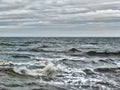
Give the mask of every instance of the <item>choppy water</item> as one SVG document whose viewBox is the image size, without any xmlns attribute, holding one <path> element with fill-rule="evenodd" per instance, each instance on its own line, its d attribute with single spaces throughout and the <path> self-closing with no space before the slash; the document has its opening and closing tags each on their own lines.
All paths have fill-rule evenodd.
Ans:
<svg viewBox="0 0 120 90">
<path fill-rule="evenodd" d="M 120 38 L 0 38 L 0 90 L 120 90 Z"/>
</svg>

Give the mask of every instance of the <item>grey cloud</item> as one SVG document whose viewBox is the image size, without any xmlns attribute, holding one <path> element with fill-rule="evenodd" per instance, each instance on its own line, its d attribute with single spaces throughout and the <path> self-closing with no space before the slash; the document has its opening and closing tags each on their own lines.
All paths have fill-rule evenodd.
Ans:
<svg viewBox="0 0 120 90">
<path fill-rule="evenodd" d="M 44 25 L 59 24 L 81 24 L 101 22 L 119 22 L 119 20 L 116 20 L 120 18 L 120 1 L 118 0 L 92 0 L 94 1 L 88 0 L 1 0 L 0 3 L 0 19 L 1 21 L 0 26 L 16 25 L 21 26 L 39 25 L 46 24 Z"/>
</svg>

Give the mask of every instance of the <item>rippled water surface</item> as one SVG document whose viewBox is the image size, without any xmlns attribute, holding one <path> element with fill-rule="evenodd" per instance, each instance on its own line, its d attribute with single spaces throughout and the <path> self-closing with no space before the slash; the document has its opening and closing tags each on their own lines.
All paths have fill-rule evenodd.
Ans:
<svg viewBox="0 0 120 90">
<path fill-rule="evenodd" d="M 0 90 L 120 90 L 120 38 L 18 38 L 14 37 L 14 38 L 10 37 L 12 38 L 0 38 Z"/>
</svg>

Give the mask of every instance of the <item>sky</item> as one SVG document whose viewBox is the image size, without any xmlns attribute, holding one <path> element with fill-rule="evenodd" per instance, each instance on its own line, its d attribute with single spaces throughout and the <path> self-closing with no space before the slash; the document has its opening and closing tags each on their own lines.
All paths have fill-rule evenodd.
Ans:
<svg viewBox="0 0 120 90">
<path fill-rule="evenodd" d="M 0 0 L 0 37 L 120 37 L 120 0 Z"/>
</svg>

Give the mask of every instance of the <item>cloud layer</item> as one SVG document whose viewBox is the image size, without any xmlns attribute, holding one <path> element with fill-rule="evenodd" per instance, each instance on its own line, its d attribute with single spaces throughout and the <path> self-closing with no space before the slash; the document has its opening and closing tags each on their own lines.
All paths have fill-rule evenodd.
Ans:
<svg viewBox="0 0 120 90">
<path fill-rule="evenodd" d="M 36 28 L 46 27 L 51 28 L 51 26 L 53 30 L 54 26 L 59 28 L 60 26 L 64 27 L 64 26 L 68 27 L 68 25 L 70 25 L 74 28 L 79 29 L 76 27 L 83 25 L 88 25 L 88 29 L 90 25 L 95 28 L 94 24 L 95 25 L 99 25 L 97 26 L 103 25 L 104 28 L 109 27 L 109 25 L 113 25 L 112 29 L 113 28 L 116 28 L 116 25 L 119 25 L 120 21 L 120 1 L 118 0 L 0 0 L 0 29 L 7 28 L 18 28 L 16 29 L 23 28 L 33 28 L 38 27 Z"/>
</svg>

